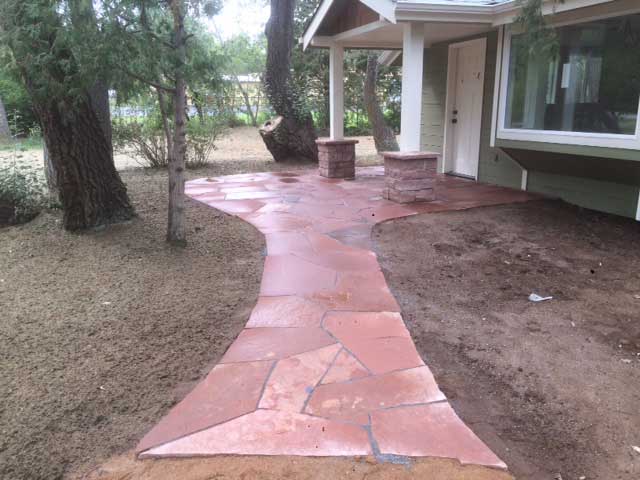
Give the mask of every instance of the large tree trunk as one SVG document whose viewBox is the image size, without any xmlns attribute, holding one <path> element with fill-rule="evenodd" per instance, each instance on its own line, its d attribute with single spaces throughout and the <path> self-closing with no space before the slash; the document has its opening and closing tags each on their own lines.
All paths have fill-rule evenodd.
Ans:
<svg viewBox="0 0 640 480">
<path fill-rule="evenodd" d="M 112 145 L 108 140 L 98 117 L 92 108 L 91 101 L 86 98 L 77 100 L 72 109 L 59 103 L 35 106 L 41 122 L 49 158 L 55 174 L 60 198 L 64 213 L 64 228 L 72 231 L 86 229 L 127 220 L 133 217 L 134 211 L 129 201 L 125 187 L 114 167 Z"/>
<path fill-rule="evenodd" d="M 285 161 L 297 158 L 301 158 L 313 161 L 318 161 L 318 151 L 315 141 L 317 137 L 310 112 L 303 105 L 302 97 L 295 91 L 291 77 L 291 54 L 294 43 L 294 14 L 295 0 L 271 0 L 271 15 L 266 26 L 267 48 L 266 68 L 264 77 L 265 89 L 270 103 L 276 114 L 282 118 L 279 122 L 283 129 L 280 135 L 274 137 L 272 128 L 261 128 L 260 132 L 275 161 Z"/>
<path fill-rule="evenodd" d="M 45 141 L 43 148 L 43 160 L 45 176 L 46 181 L 49 192 L 49 197 L 51 202 L 59 202 L 60 198 L 58 185 L 57 181 L 57 173 L 52 161 L 51 157 L 49 154 L 47 146 Z"/>
<path fill-rule="evenodd" d="M 5 108 L 1 98 L 0 99 L 0 142 L 5 141 L 9 141 L 11 138 L 11 134 L 8 120 Z"/>
<path fill-rule="evenodd" d="M 393 129 L 387 125 L 381 108 L 378 100 L 376 87 L 378 75 L 378 55 L 374 54 L 370 54 L 367 59 L 367 66 L 364 90 L 364 101 L 370 123 L 371 123 L 376 150 L 379 152 L 388 151 L 397 151 L 399 148 Z"/>
<path fill-rule="evenodd" d="M 169 196 L 167 242 L 183 246 L 186 242 L 185 211 L 185 180 L 184 176 L 186 148 L 186 109 L 187 105 L 186 92 L 186 84 L 184 72 L 184 65 L 186 61 L 186 37 L 184 21 L 184 5 L 183 0 L 171 0 L 170 5 L 173 17 L 174 39 L 178 62 L 175 72 L 174 127 L 173 149 L 169 161 Z"/>
</svg>

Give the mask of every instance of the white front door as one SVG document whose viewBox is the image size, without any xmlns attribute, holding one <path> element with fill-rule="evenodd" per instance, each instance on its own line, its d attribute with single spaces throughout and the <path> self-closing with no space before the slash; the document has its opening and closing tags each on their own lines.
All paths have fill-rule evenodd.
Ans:
<svg viewBox="0 0 640 480">
<path fill-rule="evenodd" d="M 453 173 L 470 177 L 477 178 L 479 157 L 482 114 L 486 41 L 482 39 L 478 41 L 474 41 L 452 46 L 449 57 L 451 62 L 449 69 L 450 75 L 451 101 L 447 104 L 451 110 L 447 115 L 449 123 L 447 133 L 450 138 L 446 139 L 450 152 L 447 163 L 447 170 Z"/>
</svg>

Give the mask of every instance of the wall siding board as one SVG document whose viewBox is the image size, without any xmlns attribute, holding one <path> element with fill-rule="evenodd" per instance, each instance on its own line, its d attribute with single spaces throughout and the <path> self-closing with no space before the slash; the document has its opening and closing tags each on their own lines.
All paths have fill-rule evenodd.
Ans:
<svg viewBox="0 0 640 480">
<path fill-rule="evenodd" d="M 638 206 L 638 197 L 640 190 L 638 186 L 575 176 L 570 174 L 574 171 L 550 173 L 528 169 L 528 190 L 558 198 L 583 207 L 629 217 L 635 218 Z M 491 126 L 497 47 L 497 31 L 486 34 L 467 38 L 460 41 L 483 37 L 487 37 L 487 56 L 485 68 L 485 75 L 478 176 L 478 181 L 519 189 L 521 185 L 523 168 L 502 149 L 490 147 Z M 444 137 L 448 51 L 448 43 L 433 46 L 425 49 L 423 92 L 422 104 L 423 112 L 421 141 L 423 150 L 442 152 Z M 527 145 L 523 142 L 497 141 L 500 147 L 522 148 L 540 151 L 540 155 L 545 155 L 544 151 L 583 155 L 600 155 L 604 161 L 606 157 L 611 159 L 640 160 L 640 153 L 608 149 L 545 144 Z"/>
<path fill-rule="evenodd" d="M 596 180 L 579 177 L 554 174 L 533 171 L 529 171 L 528 178 L 529 190 L 554 197 L 583 207 L 623 216 L 635 218 L 638 198 L 638 188 L 634 186 Z"/>
</svg>

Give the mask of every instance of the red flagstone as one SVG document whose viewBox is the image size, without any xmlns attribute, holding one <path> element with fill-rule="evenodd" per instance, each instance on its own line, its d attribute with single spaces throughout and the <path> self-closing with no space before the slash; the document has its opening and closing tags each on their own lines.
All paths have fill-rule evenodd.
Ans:
<svg viewBox="0 0 640 480">
<path fill-rule="evenodd" d="M 389 338 L 371 338 L 355 339 L 355 338 L 343 340 L 339 338 L 344 346 L 350 350 L 369 370 L 375 374 L 379 374 L 397 370 L 416 367 L 425 365 L 415 347 L 411 338 L 397 337 L 391 337 Z"/>
<path fill-rule="evenodd" d="M 179 403 L 149 432 L 142 438 L 135 451 L 141 452 L 151 447 L 162 444 L 253 411 L 257 408 L 265 381 L 273 365 L 272 361 L 222 365 L 217 365 L 208 375 L 204 381 L 199 384 Z"/>
<path fill-rule="evenodd" d="M 401 337 L 410 338 L 410 335 L 404 323 L 400 314 L 396 312 L 329 312 L 324 319 L 323 325 L 330 333 L 342 341 L 348 340 L 371 339 L 390 337 Z"/>
<path fill-rule="evenodd" d="M 304 414 L 261 409 L 247 415 L 176 441 L 153 449 L 143 454 L 140 458 L 153 457 L 179 457 L 224 454 L 261 455 L 335 456 L 359 456 L 372 454 L 371 448 L 367 432 L 358 426 L 312 417 Z"/>
<path fill-rule="evenodd" d="M 327 347 L 280 360 L 269 377 L 258 408 L 272 409 L 293 412 L 301 412 L 308 397 L 321 379 L 340 350 L 340 345 L 336 344 Z"/>
<path fill-rule="evenodd" d="M 337 342 L 321 329 L 312 328 L 252 328 L 244 329 L 222 358 L 221 363 L 249 362 L 263 360 L 275 360 L 324 347 Z"/>
<path fill-rule="evenodd" d="M 324 384 L 317 387 L 309 401 L 305 412 L 315 415 L 328 418 L 349 421 L 360 424 L 369 424 L 368 417 L 370 413 L 377 410 L 401 405 L 420 404 L 444 400 L 445 396 L 439 389 L 428 367 L 424 366 L 416 368 L 364 378 L 350 382 L 340 383 Z"/>
<path fill-rule="evenodd" d="M 326 374 L 321 383 L 324 384 L 343 382 L 365 377 L 370 375 L 366 368 L 354 357 L 347 350 L 342 350 L 338 355 L 335 361 Z"/>
<path fill-rule="evenodd" d="M 266 256 L 260 294 L 264 296 L 302 295 L 333 288 L 336 282 L 336 271 L 322 267 L 292 255 Z"/>
<path fill-rule="evenodd" d="M 506 465 L 462 422 L 447 402 L 434 403 L 436 404 L 404 407 L 372 412 L 372 432 L 382 454 L 391 454 L 409 456 L 446 457 L 458 459 L 461 463 L 482 465 L 506 469 Z"/>
<path fill-rule="evenodd" d="M 246 326 L 227 351 L 218 366 L 144 438 L 138 447 L 144 457 L 185 456 L 225 454 L 342 456 L 378 453 L 412 456 L 441 456 L 504 469 L 504 464 L 457 418 L 414 346 L 370 245 L 373 224 L 410 215 L 522 201 L 535 198 L 529 194 L 446 176 L 436 176 L 436 201 L 402 206 L 382 199 L 385 178 L 382 166 L 357 169 L 356 182 L 321 178 L 314 172 L 242 174 L 187 182 L 186 192 L 197 200 L 246 220 L 266 235 L 267 253 L 259 300 Z M 364 426 L 371 424 L 371 438 Z"/>
<path fill-rule="evenodd" d="M 265 327 L 319 327 L 326 310 L 326 309 L 311 301 L 297 296 L 279 296 L 277 297 L 260 297 L 256 306 L 252 312 L 249 320 L 247 324 L 247 328 Z"/>
</svg>

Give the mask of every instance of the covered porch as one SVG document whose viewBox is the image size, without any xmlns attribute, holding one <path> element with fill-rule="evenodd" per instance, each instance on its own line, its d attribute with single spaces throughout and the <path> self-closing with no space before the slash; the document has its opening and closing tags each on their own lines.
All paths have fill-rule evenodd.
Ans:
<svg viewBox="0 0 640 480">
<path fill-rule="evenodd" d="M 347 49 L 368 49 L 386 51 L 380 58 L 381 63 L 389 65 L 396 62 L 402 61 L 401 129 L 399 145 L 401 152 L 417 152 L 425 149 L 422 128 L 424 122 L 423 105 L 430 92 L 423 92 L 425 71 L 431 67 L 425 63 L 425 48 L 438 44 L 476 38 L 496 28 L 496 2 L 488 0 L 466 0 L 462 2 L 393 2 L 389 0 L 325 0 L 320 5 L 301 40 L 304 48 L 327 48 L 330 54 L 330 140 L 344 140 L 344 54 Z M 455 78 L 448 78 L 446 87 L 447 103 L 445 112 L 441 112 L 445 119 L 445 138 L 449 136 L 447 127 L 463 121 L 471 139 L 466 148 L 473 150 L 468 154 L 473 155 L 474 138 L 481 127 L 474 118 L 458 118 L 454 99 L 449 94 L 455 82 Z M 473 62 L 471 74 L 479 80 L 484 80 L 485 51 L 481 48 L 470 54 L 476 59 L 461 59 Z M 471 106 L 468 117 L 480 112 L 482 105 L 482 90 L 473 101 L 481 103 Z M 456 147 L 449 142 L 445 141 L 442 150 Z M 444 173 L 444 164 L 440 162 L 439 171 Z M 514 3 L 509 1 L 502 5 L 509 5 Z"/>
</svg>

